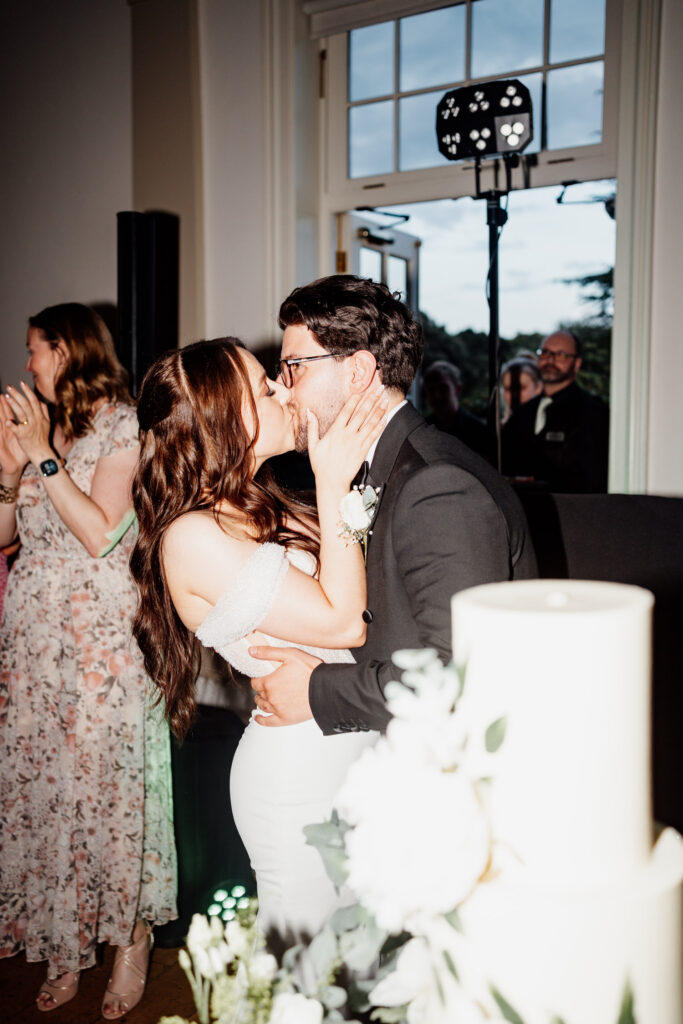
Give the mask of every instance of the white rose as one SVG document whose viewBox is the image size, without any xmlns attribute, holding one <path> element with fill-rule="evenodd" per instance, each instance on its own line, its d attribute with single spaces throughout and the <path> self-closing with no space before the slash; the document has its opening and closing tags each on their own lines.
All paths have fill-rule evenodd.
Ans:
<svg viewBox="0 0 683 1024">
<path fill-rule="evenodd" d="M 476 999 L 464 991 L 449 970 L 443 957 L 441 949 L 429 945 L 423 938 L 411 939 L 399 954 L 394 972 L 382 979 L 369 994 L 371 1005 L 392 1007 L 408 1004 L 407 1018 L 408 1024 L 453 1024 L 454 1020 L 461 1024 L 485 1024 L 485 1017 Z"/>
<path fill-rule="evenodd" d="M 249 963 L 249 974 L 252 981 L 259 983 L 266 983 L 271 981 L 277 971 L 278 967 L 277 961 L 274 956 L 266 952 L 259 952 L 252 957 Z"/>
<path fill-rule="evenodd" d="M 368 997 L 371 1004 L 390 1007 L 401 1006 L 414 1000 L 420 992 L 429 987 L 434 981 L 431 960 L 426 943 L 422 938 L 412 938 L 402 949 L 397 959 L 395 970 L 384 978 L 373 988 Z"/>
<path fill-rule="evenodd" d="M 354 489 L 344 496 L 339 505 L 339 513 L 343 524 L 347 526 L 352 530 L 364 530 L 368 528 L 371 522 L 371 518 L 364 505 L 362 496 L 360 490 Z"/>
<path fill-rule="evenodd" d="M 379 926 L 394 933 L 406 930 L 420 935 L 431 917 L 451 911 L 469 895 L 488 863 L 490 844 L 488 827 L 471 782 L 459 772 L 442 772 L 435 764 L 421 764 L 393 749 L 389 742 L 380 740 L 373 748 L 366 749 L 360 759 L 352 765 L 335 802 L 341 817 L 355 827 L 346 835 L 348 885 L 375 917 Z M 419 885 L 406 881 L 418 877 Z"/>
<path fill-rule="evenodd" d="M 392 716 L 386 733 L 390 744 L 403 755 L 425 763 L 430 762 L 442 768 L 453 768 L 461 763 L 468 735 L 468 728 L 462 715 L 454 709 L 461 687 L 460 678 L 453 666 L 444 666 L 433 649 L 417 651 L 402 650 L 394 653 L 393 660 L 396 665 L 396 675 L 401 675 L 402 682 L 390 682 L 384 687 L 388 710 Z"/>
<path fill-rule="evenodd" d="M 229 948 L 226 943 L 221 941 L 219 944 L 213 945 L 207 950 L 215 977 L 224 972 L 225 967 L 232 961 L 233 956 Z"/>
<path fill-rule="evenodd" d="M 249 938 L 248 933 L 237 920 L 231 920 L 226 924 L 225 931 L 225 939 L 233 956 L 240 958 L 246 954 L 249 943 Z"/>
<path fill-rule="evenodd" d="M 321 1024 L 323 1017 L 323 1006 L 318 1000 L 310 999 L 299 993 L 281 993 L 275 997 L 268 1024 Z"/>
<path fill-rule="evenodd" d="M 207 979 L 215 979 L 215 972 L 212 965 L 210 957 L 206 949 L 202 948 L 197 948 L 193 954 L 193 961 L 197 972 L 201 976 Z"/>
<path fill-rule="evenodd" d="M 191 922 L 186 941 L 189 952 L 194 956 L 199 949 L 204 949 L 211 944 L 212 938 L 212 934 L 211 927 L 207 919 L 204 915 L 194 914 Z"/>
</svg>

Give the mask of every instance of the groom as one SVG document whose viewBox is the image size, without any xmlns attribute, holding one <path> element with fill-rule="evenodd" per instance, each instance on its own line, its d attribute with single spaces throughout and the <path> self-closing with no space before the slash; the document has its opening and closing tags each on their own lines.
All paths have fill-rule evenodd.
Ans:
<svg viewBox="0 0 683 1024">
<path fill-rule="evenodd" d="M 455 438 L 429 426 L 405 399 L 421 360 L 423 348 L 421 330 L 408 308 L 379 283 L 339 274 L 296 289 L 282 304 L 278 320 L 284 331 L 282 350 L 282 380 L 290 388 L 298 451 L 307 450 L 306 407 L 317 415 L 322 436 L 350 395 L 364 393 L 382 383 L 389 397 L 386 427 L 368 455 L 369 470 L 365 482 L 380 489 L 367 552 L 368 607 L 362 615 L 367 624 L 366 645 L 353 651 L 357 664 L 325 664 L 298 648 L 252 647 L 253 656 L 282 664 L 268 676 L 251 680 L 259 708 L 273 715 L 256 719 L 269 728 L 314 718 L 325 734 L 372 729 L 385 730 L 389 717 L 383 695 L 385 685 L 398 676 L 390 658 L 397 649 L 434 647 L 445 662 L 451 658 L 450 596 L 461 589 L 488 582 L 530 578 L 536 574 L 535 560 L 522 509 L 510 487 L 495 470 Z"/>
</svg>

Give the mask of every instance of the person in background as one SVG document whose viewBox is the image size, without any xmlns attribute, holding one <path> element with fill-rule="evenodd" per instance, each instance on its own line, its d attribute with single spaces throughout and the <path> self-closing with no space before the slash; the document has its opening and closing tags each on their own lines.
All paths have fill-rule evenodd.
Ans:
<svg viewBox="0 0 683 1024">
<path fill-rule="evenodd" d="M 492 448 L 486 424 L 463 408 L 460 401 L 462 390 L 462 375 L 457 365 L 441 360 L 430 363 L 423 375 L 423 391 L 425 399 L 431 410 L 431 414 L 427 418 L 427 422 L 436 426 L 441 430 L 458 438 L 470 449 L 489 459 Z"/>
<path fill-rule="evenodd" d="M 47 308 L 29 320 L 26 371 L 32 375 L 36 393 L 23 383 L 0 396 L 0 546 L 21 538 L 21 549 L 7 584 L 0 656 L 0 957 L 25 951 L 28 961 L 47 960 L 47 977 L 36 998 L 38 1011 L 51 1011 L 76 996 L 81 971 L 93 965 L 99 941 L 118 947 L 101 1010 L 107 1020 L 119 1019 L 139 1002 L 146 982 L 152 926 L 175 917 L 175 858 L 170 792 L 170 745 L 161 710 L 152 706 L 141 658 L 130 635 L 137 594 L 127 565 L 134 540 L 131 482 L 139 451 L 136 416 L 110 334 L 98 314 L 84 305 L 69 303 Z"/>
<path fill-rule="evenodd" d="M 579 338 L 569 331 L 559 330 L 546 337 L 538 351 L 538 362 L 544 393 L 521 405 L 504 425 L 502 434 L 503 472 L 510 477 L 530 478 L 552 492 L 597 493 L 607 491 L 609 411 L 606 404 L 579 386 L 576 379 L 582 364 L 582 346 Z"/>
<path fill-rule="evenodd" d="M 536 358 L 530 355 L 522 355 L 518 355 L 504 364 L 501 370 L 501 381 L 504 403 L 504 411 L 503 422 L 507 421 L 512 413 L 516 411 L 518 407 L 543 393 L 543 386 Z"/>
</svg>

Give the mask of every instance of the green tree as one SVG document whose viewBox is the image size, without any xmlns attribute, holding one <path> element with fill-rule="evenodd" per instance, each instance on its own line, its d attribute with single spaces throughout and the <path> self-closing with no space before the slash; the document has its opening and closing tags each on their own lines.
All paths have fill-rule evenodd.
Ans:
<svg viewBox="0 0 683 1024">
<path fill-rule="evenodd" d="M 614 272 L 612 267 L 607 270 L 565 280 L 566 284 L 578 284 L 582 291 L 581 301 L 587 309 L 587 314 L 583 319 L 561 324 L 563 328 L 571 330 L 580 338 L 583 344 L 583 360 L 579 378 L 583 387 L 609 403 L 610 392 L 611 340 L 613 314 Z"/>
<path fill-rule="evenodd" d="M 578 284 L 582 290 L 581 301 L 587 308 L 586 316 L 579 320 L 561 322 L 558 327 L 574 332 L 583 343 L 583 359 L 580 375 L 581 386 L 608 402 L 610 385 L 611 331 L 613 311 L 613 267 L 603 271 L 565 280 L 565 284 Z M 486 420 L 488 404 L 488 333 L 466 329 L 455 334 L 433 321 L 428 314 L 420 312 L 424 341 L 423 369 L 439 359 L 454 363 L 461 371 L 463 383 L 462 404 L 470 412 Z M 536 352 L 545 334 L 536 333 L 519 333 L 510 339 L 500 338 L 501 364 L 521 352 Z"/>
</svg>

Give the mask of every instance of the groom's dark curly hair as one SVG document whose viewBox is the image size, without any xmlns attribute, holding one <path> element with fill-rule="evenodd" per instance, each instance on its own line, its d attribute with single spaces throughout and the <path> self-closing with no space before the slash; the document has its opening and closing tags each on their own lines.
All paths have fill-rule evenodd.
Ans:
<svg viewBox="0 0 683 1024">
<path fill-rule="evenodd" d="M 383 284 L 351 275 L 332 275 L 295 289 L 282 303 L 279 313 L 280 328 L 303 324 L 313 333 L 319 344 L 329 352 L 343 357 L 360 350 L 367 350 L 374 355 L 384 386 L 407 393 L 422 359 L 423 349 L 422 331 L 409 308 Z"/>
</svg>

